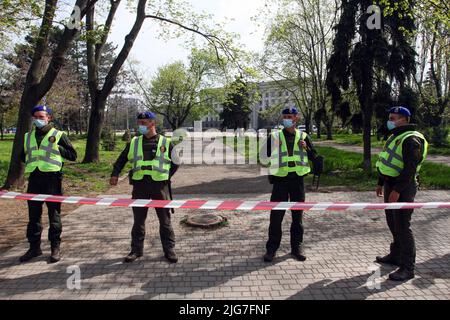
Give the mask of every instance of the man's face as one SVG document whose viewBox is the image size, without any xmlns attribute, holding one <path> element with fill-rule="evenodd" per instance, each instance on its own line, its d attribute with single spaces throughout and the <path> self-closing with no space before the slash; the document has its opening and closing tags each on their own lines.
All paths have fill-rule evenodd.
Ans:
<svg viewBox="0 0 450 320">
<path fill-rule="evenodd" d="M 33 119 L 46 120 L 44 121 L 50 122 L 51 118 L 51 114 L 50 116 L 46 111 L 38 111 L 33 114 Z"/>
<path fill-rule="evenodd" d="M 395 123 L 397 127 L 399 126 L 403 126 L 408 124 L 409 123 L 409 119 L 406 117 L 402 115 L 390 113 L 389 116 L 389 120 Z"/>
<path fill-rule="evenodd" d="M 283 114 L 282 117 L 282 119 L 291 119 L 295 125 L 296 121 L 297 122 L 298 117 L 297 115 L 289 114 Z"/>
<path fill-rule="evenodd" d="M 138 125 L 143 126 L 145 126 L 150 129 L 151 127 L 155 126 L 155 120 L 149 119 L 138 119 L 137 121 Z"/>
</svg>

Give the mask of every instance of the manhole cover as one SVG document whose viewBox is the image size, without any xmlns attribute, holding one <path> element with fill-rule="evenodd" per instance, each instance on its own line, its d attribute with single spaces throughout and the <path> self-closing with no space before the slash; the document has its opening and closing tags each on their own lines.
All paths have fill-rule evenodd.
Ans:
<svg viewBox="0 0 450 320">
<path fill-rule="evenodd" d="M 198 214 L 200 215 L 195 215 L 189 216 L 185 219 L 185 223 L 188 225 L 198 227 L 202 227 L 204 228 L 217 226 L 223 222 L 227 219 L 219 215 L 213 214 Z"/>
</svg>

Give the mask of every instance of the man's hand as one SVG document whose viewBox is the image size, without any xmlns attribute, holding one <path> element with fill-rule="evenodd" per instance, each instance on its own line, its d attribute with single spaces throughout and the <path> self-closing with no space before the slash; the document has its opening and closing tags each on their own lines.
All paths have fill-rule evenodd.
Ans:
<svg viewBox="0 0 450 320">
<path fill-rule="evenodd" d="M 388 202 L 390 203 L 397 202 L 398 202 L 400 195 L 398 192 L 394 191 L 392 191 L 389 196 Z"/>
<path fill-rule="evenodd" d="M 301 142 L 301 147 L 305 149 L 307 148 L 307 144 L 306 143 L 303 139 Z"/>
<path fill-rule="evenodd" d="M 115 186 L 118 184 L 118 177 L 116 176 L 112 176 L 110 179 L 110 185 Z"/>
<path fill-rule="evenodd" d="M 377 197 L 383 197 L 383 186 L 378 185 L 376 188 L 376 193 Z"/>
</svg>

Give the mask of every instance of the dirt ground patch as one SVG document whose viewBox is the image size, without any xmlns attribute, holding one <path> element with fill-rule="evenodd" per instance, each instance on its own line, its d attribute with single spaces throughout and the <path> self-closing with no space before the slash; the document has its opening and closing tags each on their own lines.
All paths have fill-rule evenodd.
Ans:
<svg viewBox="0 0 450 320">
<path fill-rule="evenodd" d="M 28 207 L 26 201 L 0 199 L 0 253 L 4 252 L 22 241 L 26 241 L 26 230 L 28 219 Z M 73 195 L 93 197 L 99 195 L 91 192 L 86 194 L 84 189 L 76 185 L 72 185 L 67 181 L 63 179 L 63 186 L 64 194 L 69 195 Z M 46 206 L 44 204 L 42 219 L 43 226 L 42 241 L 47 241 L 48 219 Z M 75 204 L 62 204 L 62 215 L 63 217 L 69 214 L 80 206 Z M 26 191 L 26 185 L 19 191 L 24 192 Z"/>
</svg>

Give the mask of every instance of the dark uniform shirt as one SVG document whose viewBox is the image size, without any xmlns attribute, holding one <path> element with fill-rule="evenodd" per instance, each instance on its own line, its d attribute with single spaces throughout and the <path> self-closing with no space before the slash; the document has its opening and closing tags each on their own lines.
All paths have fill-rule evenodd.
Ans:
<svg viewBox="0 0 450 320">
<path fill-rule="evenodd" d="M 294 144 L 295 140 L 295 132 L 291 133 L 285 129 L 283 129 L 283 133 L 285 137 L 289 156 L 293 155 Z M 308 159 L 312 161 L 316 158 L 317 154 L 316 149 L 315 151 L 311 138 L 307 134 L 304 140 L 307 146 L 306 148 Z M 297 178 L 298 176 L 296 172 L 289 172 L 287 177 L 268 176 L 272 182 L 278 179 L 293 178 Z M 271 144 L 269 138 L 266 143 L 267 152 L 267 156 L 270 157 L 271 155 Z M 288 164 L 289 167 L 294 167 L 295 163 L 290 161 Z"/>
<path fill-rule="evenodd" d="M 71 161 L 75 161 L 77 157 L 77 153 L 70 141 L 65 133 L 63 133 L 58 143 L 58 148 L 61 155 L 64 159 Z M 41 128 L 36 128 L 35 133 L 36 142 L 39 148 L 42 141 L 45 136 L 53 127 L 53 125 L 49 124 Z M 25 163 L 26 159 L 25 149 L 23 147 L 20 155 L 21 161 Z M 39 171 L 37 167 L 33 173 Z"/>
<path fill-rule="evenodd" d="M 148 139 L 144 134 L 142 143 L 143 149 L 143 153 L 144 161 L 150 161 L 154 159 L 156 155 L 158 143 L 160 135 L 158 134 Z M 116 177 L 120 175 L 120 173 L 125 166 L 128 161 L 128 155 L 131 143 L 128 143 L 124 150 L 122 152 L 113 166 L 113 170 L 111 175 Z M 171 160 L 170 174 L 169 172 L 170 177 L 173 176 L 178 169 L 179 165 L 175 164 L 173 160 L 172 156 L 171 156 L 172 162 Z M 173 155 L 172 154 L 173 148 L 173 144 L 171 141 L 169 149 L 169 155 Z"/>
<path fill-rule="evenodd" d="M 385 181 L 386 181 L 393 185 L 393 190 L 400 193 L 408 187 L 412 183 L 416 183 L 415 176 L 416 178 L 417 166 L 422 162 L 424 143 L 423 139 L 414 136 L 410 136 L 403 141 L 402 152 L 404 167 L 399 176 L 394 178 L 394 177 L 385 176 L 378 171 L 379 174 L 378 185 L 383 186 Z M 407 131 L 416 131 L 416 126 L 412 124 L 404 126 L 398 127 L 392 130 L 391 133 L 395 136 L 401 135 Z"/>
</svg>

